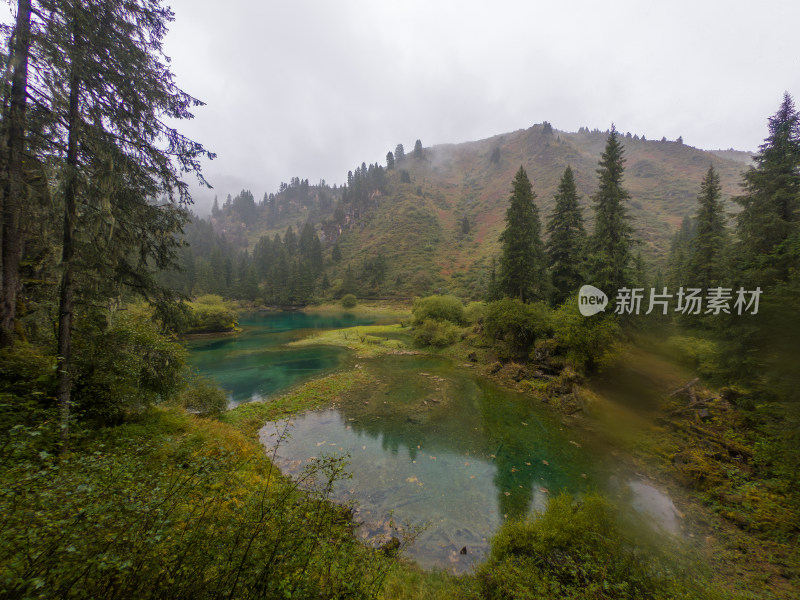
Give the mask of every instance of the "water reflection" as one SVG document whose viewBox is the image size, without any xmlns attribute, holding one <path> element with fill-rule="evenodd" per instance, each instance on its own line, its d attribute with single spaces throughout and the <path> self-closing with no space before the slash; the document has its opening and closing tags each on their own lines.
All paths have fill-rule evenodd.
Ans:
<svg viewBox="0 0 800 600">
<path fill-rule="evenodd" d="M 577 441 L 568 439 L 554 420 L 531 405 L 531 400 L 498 388 L 454 367 L 449 361 L 416 357 L 386 357 L 365 363 L 375 383 L 349 396 L 338 409 L 306 414 L 292 420 L 292 437 L 278 449 L 279 465 L 290 472 L 298 471 L 310 458 L 332 452 L 350 455 L 352 479 L 342 482 L 337 491 L 338 500 L 356 499 L 362 508 L 359 518 L 365 521 L 362 536 L 386 530 L 386 516 L 392 513 L 398 522 L 428 523 L 429 527 L 409 552 L 423 566 L 438 566 L 462 571 L 484 556 L 488 548 L 488 541 L 503 519 L 519 517 L 545 507 L 549 496 L 563 489 L 580 492 L 590 479 L 589 460 Z"/>
<path fill-rule="evenodd" d="M 259 400 L 284 390 L 298 382 L 341 366 L 347 354 L 346 350 L 333 347 L 286 348 L 286 343 L 309 334 L 316 330 L 367 325 L 376 321 L 372 318 L 358 317 L 350 313 L 312 314 L 297 312 L 247 313 L 240 316 L 240 325 L 244 330 L 240 335 L 192 340 L 188 344 L 191 365 L 202 373 L 215 379 L 229 392 L 232 403 L 236 404 L 253 400 Z"/>
</svg>

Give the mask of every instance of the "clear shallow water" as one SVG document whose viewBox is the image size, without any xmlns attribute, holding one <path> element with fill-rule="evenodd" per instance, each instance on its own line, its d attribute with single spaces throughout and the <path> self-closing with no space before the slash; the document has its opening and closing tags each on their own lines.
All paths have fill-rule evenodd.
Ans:
<svg viewBox="0 0 800 600">
<path fill-rule="evenodd" d="M 397 523 L 427 524 L 427 528 L 407 553 L 423 566 L 463 571 L 486 556 L 488 541 L 503 520 L 545 508 L 549 497 L 564 489 L 577 493 L 596 480 L 589 453 L 555 421 L 520 395 L 505 391 L 442 359 L 412 356 L 390 356 L 361 363 L 375 379 L 375 384 L 354 393 L 336 409 L 307 413 L 290 420 L 290 438 L 278 446 L 278 463 L 285 472 L 298 473 L 311 459 L 330 453 L 349 456 L 352 479 L 340 482 L 335 496 L 341 501 L 356 500 L 361 508 L 357 519 L 365 522 L 359 533 L 364 537 L 391 533 L 387 523 L 390 512 Z M 274 431 L 282 429 L 283 422 L 266 426 L 261 435 L 268 446 L 275 443 Z"/>
<path fill-rule="evenodd" d="M 298 473 L 309 461 L 328 453 L 349 456 L 352 479 L 342 481 L 335 492 L 337 501 L 355 501 L 361 506 L 356 519 L 364 523 L 358 534 L 365 538 L 393 534 L 389 521 L 428 526 L 406 553 L 424 566 L 463 572 L 485 557 L 490 539 L 503 520 L 545 509 L 548 499 L 563 489 L 577 494 L 588 487 L 605 488 L 608 484 L 608 463 L 587 448 L 579 433 L 562 427 L 546 409 L 531 399 L 497 387 L 445 359 L 417 356 L 387 356 L 354 365 L 369 372 L 371 384 L 348 395 L 336 409 L 302 414 L 291 420 L 291 437 L 278 447 L 278 462 L 285 473 Z M 347 350 L 323 346 L 288 349 L 284 344 L 322 329 L 367 325 L 374 321 L 349 314 L 249 313 L 239 319 L 245 332 L 237 336 L 199 339 L 188 343 L 192 365 L 216 379 L 230 392 L 232 403 L 266 399 L 304 380 L 354 362 Z M 633 509 L 645 515 L 664 531 L 676 533 L 675 509 L 668 497 L 634 481 L 630 483 Z M 269 436 L 286 423 L 268 424 L 262 431 L 262 438 L 268 446 L 276 440 Z"/>
<path fill-rule="evenodd" d="M 282 391 L 301 381 L 341 366 L 348 353 L 345 349 L 323 346 L 315 347 L 287 348 L 286 343 L 311 334 L 314 330 L 349 327 L 372 324 L 376 319 L 358 317 L 350 313 L 324 314 L 311 314 L 296 312 L 262 313 L 242 313 L 239 324 L 244 330 L 240 335 L 190 340 L 187 345 L 190 351 L 190 364 L 202 373 L 215 379 L 228 391 L 233 404 L 266 398 Z"/>
</svg>

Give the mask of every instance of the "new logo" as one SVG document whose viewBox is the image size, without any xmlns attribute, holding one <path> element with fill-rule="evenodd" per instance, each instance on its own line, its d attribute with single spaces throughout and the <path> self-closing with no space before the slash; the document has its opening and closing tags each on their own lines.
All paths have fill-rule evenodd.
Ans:
<svg viewBox="0 0 800 600">
<path fill-rule="evenodd" d="M 579 311 L 584 316 L 591 316 L 599 312 L 604 311 L 608 303 L 608 297 L 603 291 L 591 285 L 585 285 L 580 288 L 578 296 L 579 302 Z"/>
</svg>

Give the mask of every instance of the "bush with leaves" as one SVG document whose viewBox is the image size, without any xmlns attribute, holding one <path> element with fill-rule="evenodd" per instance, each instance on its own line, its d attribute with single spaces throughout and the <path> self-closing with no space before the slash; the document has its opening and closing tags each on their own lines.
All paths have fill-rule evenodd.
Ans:
<svg viewBox="0 0 800 600">
<path fill-rule="evenodd" d="M 0 439 L 7 430 L 16 425 L 34 426 L 41 421 L 44 412 L 55 407 L 56 385 L 56 361 L 54 356 L 47 356 L 39 349 L 25 342 L 16 341 L 12 346 L 0 349 Z"/>
<path fill-rule="evenodd" d="M 213 333 L 234 331 L 238 325 L 238 315 L 234 307 L 217 295 L 208 294 L 197 298 L 195 301 L 189 303 L 191 310 L 190 326 L 185 333 Z"/>
<path fill-rule="evenodd" d="M 180 406 L 192 413 L 201 416 L 218 416 L 228 408 L 228 397 L 225 391 L 219 387 L 217 383 L 205 377 L 199 376 L 195 376 L 189 383 L 188 387 L 179 394 L 177 399 Z"/>
<path fill-rule="evenodd" d="M 264 455 L 261 447 L 225 425 L 172 411 L 156 410 L 139 423 L 102 430 L 58 458 L 43 448 L 32 430 L 18 430 L 0 451 L 0 596 L 12 598 L 192 598 L 197 600 L 221 598 L 375 598 L 392 560 L 385 554 L 361 544 L 352 533 L 353 524 L 349 511 L 329 501 L 335 482 L 346 476 L 343 460 L 333 457 L 316 460 L 294 481 L 283 478 Z"/>
<path fill-rule="evenodd" d="M 436 321 L 431 319 L 427 319 L 421 323 L 415 325 L 413 337 L 414 341 L 417 345 L 424 346 L 445 347 L 454 343 L 458 339 L 461 329 L 452 323 L 445 321 Z"/>
<path fill-rule="evenodd" d="M 500 358 L 505 359 L 513 359 L 526 358 L 537 338 L 550 335 L 552 329 L 550 309 L 543 303 L 524 303 L 517 299 L 506 298 L 488 303 L 484 320 L 484 332 L 496 347 Z"/>
<path fill-rule="evenodd" d="M 461 301 L 453 295 L 434 295 L 423 298 L 415 299 L 412 311 L 413 316 L 412 323 L 415 325 L 421 324 L 427 320 L 449 322 L 456 325 L 463 325 L 465 321 L 464 316 L 464 307 Z"/>
<path fill-rule="evenodd" d="M 678 335 L 668 337 L 666 344 L 667 351 L 674 359 L 707 379 L 711 379 L 721 371 L 721 359 L 720 344 L 711 339 L 686 335 Z"/>
<path fill-rule="evenodd" d="M 485 302 L 470 302 L 466 307 L 464 311 L 465 321 L 471 325 L 482 325 L 485 318 L 487 307 Z"/>
<path fill-rule="evenodd" d="M 341 298 L 341 306 L 344 308 L 354 308 L 357 304 L 357 297 L 353 294 L 347 294 Z"/>
<path fill-rule="evenodd" d="M 619 358 L 621 329 L 614 317 L 596 315 L 589 317 L 581 316 L 576 302 L 566 302 L 557 308 L 553 316 L 554 335 L 561 351 L 566 353 L 567 360 L 576 371 L 589 373 L 600 371 L 614 363 Z"/>
<path fill-rule="evenodd" d="M 172 399 L 185 385 L 184 374 L 186 351 L 179 343 L 162 334 L 148 316 L 136 311 L 116 311 L 106 318 L 97 318 L 93 323 L 87 319 L 74 335 L 76 372 L 74 393 L 75 413 L 98 424 L 118 423 L 127 415 L 140 412 L 150 405 Z"/>
<path fill-rule="evenodd" d="M 487 600 L 593 599 L 646 600 L 687 598 L 696 599 L 707 597 L 696 582 L 690 582 L 690 574 L 679 580 L 666 547 L 660 550 L 652 543 L 640 538 L 634 539 L 627 534 L 628 528 L 620 525 L 610 503 L 595 493 L 576 499 L 563 493 L 551 500 L 545 512 L 532 518 L 506 522 L 492 541 L 490 559 L 479 568 L 477 575 L 481 597 Z"/>
</svg>

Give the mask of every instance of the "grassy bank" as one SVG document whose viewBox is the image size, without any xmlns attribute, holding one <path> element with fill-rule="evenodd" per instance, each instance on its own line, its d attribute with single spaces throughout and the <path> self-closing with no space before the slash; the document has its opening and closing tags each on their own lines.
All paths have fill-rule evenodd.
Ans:
<svg viewBox="0 0 800 600">
<path fill-rule="evenodd" d="M 373 597 L 392 562 L 388 555 L 362 546 L 352 535 L 349 513 L 327 500 L 333 481 L 342 475 L 342 464 L 331 459 L 313 465 L 304 474 L 304 482 L 317 481 L 313 491 L 301 491 L 298 485 L 279 476 L 250 432 L 247 419 L 235 425 L 194 417 L 175 409 L 153 409 L 135 422 L 95 431 L 74 441 L 70 453 L 58 455 L 46 450 L 46 431 L 15 428 L 1 448 L 0 463 L 0 596 L 10 598 L 174 598 Z"/>
<path fill-rule="evenodd" d="M 413 349 L 411 338 L 407 328 L 401 324 L 393 324 L 391 325 L 379 325 L 363 326 L 325 331 L 301 340 L 291 342 L 289 346 L 329 345 L 353 349 L 358 357 L 371 357 L 388 354 L 419 352 Z"/>
<path fill-rule="evenodd" d="M 258 430 L 268 422 L 280 420 L 302 412 L 334 406 L 342 395 L 369 382 L 368 375 L 361 369 L 351 369 L 306 382 L 276 399 L 265 402 L 251 402 L 242 404 L 222 415 L 221 420 L 255 441 Z"/>
</svg>

